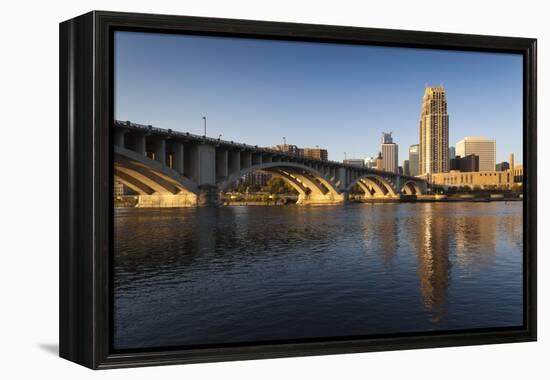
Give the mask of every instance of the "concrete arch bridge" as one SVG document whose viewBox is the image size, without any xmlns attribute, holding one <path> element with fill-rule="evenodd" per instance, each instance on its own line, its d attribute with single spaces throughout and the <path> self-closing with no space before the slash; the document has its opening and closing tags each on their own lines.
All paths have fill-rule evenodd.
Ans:
<svg viewBox="0 0 550 380">
<path fill-rule="evenodd" d="M 424 180 L 388 172 L 342 164 L 338 162 L 317 160 L 266 148 L 152 127 L 128 122 L 115 121 L 113 130 L 114 146 L 114 178 L 139 194 L 137 207 L 187 207 L 219 204 L 219 194 L 228 188 L 232 183 L 250 172 L 261 170 L 282 178 L 298 192 L 298 204 L 338 204 L 346 202 L 350 190 L 359 188 L 367 198 L 401 199 L 404 195 L 421 195 L 425 193 L 427 186 Z"/>
</svg>

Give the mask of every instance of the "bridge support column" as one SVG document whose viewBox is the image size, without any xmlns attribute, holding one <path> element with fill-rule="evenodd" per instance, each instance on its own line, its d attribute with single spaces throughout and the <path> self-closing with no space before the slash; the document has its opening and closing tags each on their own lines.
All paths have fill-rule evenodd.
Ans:
<svg viewBox="0 0 550 380">
<path fill-rule="evenodd" d="M 240 152 L 236 150 L 232 150 L 228 152 L 228 159 L 229 175 L 237 173 L 241 170 L 240 161 Z"/>
<path fill-rule="evenodd" d="M 117 146 L 125 148 L 125 140 L 124 136 L 126 132 L 125 130 L 117 129 L 115 129 L 114 136 L 114 145 Z"/>
<path fill-rule="evenodd" d="M 252 165 L 252 156 L 251 152 L 243 151 L 240 155 L 240 165 L 241 169 L 245 169 L 251 167 Z"/>
<path fill-rule="evenodd" d="M 228 176 L 228 151 L 224 149 L 220 149 L 216 150 L 216 177 L 219 178 L 224 178 Z"/>
<path fill-rule="evenodd" d="M 144 156 L 146 155 L 146 138 L 145 134 L 140 134 L 135 136 L 135 151 L 140 154 Z"/>
<path fill-rule="evenodd" d="M 184 175 L 184 146 L 182 143 L 178 142 L 173 142 L 172 144 L 173 158 L 173 169 L 179 173 L 180 175 Z"/>
<path fill-rule="evenodd" d="M 340 205 L 346 203 L 348 200 L 348 193 L 346 192 L 336 194 L 334 193 L 329 193 L 324 195 L 320 194 L 311 194 L 306 195 L 302 193 L 299 194 L 298 200 L 296 204 L 301 205 Z"/>
<path fill-rule="evenodd" d="M 162 139 L 156 139 L 154 143 L 154 146 L 155 160 L 159 162 L 164 165 L 165 165 L 166 161 L 166 140 Z"/>
<path fill-rule="evenodd" d="M 335 174 L 336 174 L 336 180 L 339 188 L 343 190 L 344 189 L 347 187 L 347 172 L 345 167 L 341 167 L 339 168 L 338 168 Z"/>
<path fill-rule="evenodd" d="M 202 207 L 212 207 L 219 206 L 220 200 L 218 189 L 216 186 L 202 185 L 204 186 L 200 186 L 200 190 L 197 196 L 197 206 Z"/>
</svg>

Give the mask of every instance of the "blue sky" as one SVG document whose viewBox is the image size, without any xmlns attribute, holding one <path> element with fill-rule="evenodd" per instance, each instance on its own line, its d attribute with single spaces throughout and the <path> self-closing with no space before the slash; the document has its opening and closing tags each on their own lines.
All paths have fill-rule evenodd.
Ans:
<svg viewBox="0 0 550 380">
<path fill-rule="evenodd" d="M 394 141 L 399 145 L 399 163 L 408 158 L 408 146 L 418 143 L 419 114 L 425 85 L 443 85 L 447 91 L 451 147 L 466 135 L 483 136 L 497 140 L 497 162 L 507 161 L 510 152 L 515 153 L 517 163 L 522 163 L 522 56 L 510 54 L 442 51 L 435 50 L 228 38 L 175 35 L 131 32 L 115 32 L 115 118 L 202 135 L 202 116 L 207 116 L 207 135 L 260 146 L 280 145 L 285 136 L 287 143 L 304 147 L 325 147 L 331 160 L 342 160 L 346 151 L 348 158 L 373 156 L 378 153 L 382 131 L 393 132 Z"/>
</svg>

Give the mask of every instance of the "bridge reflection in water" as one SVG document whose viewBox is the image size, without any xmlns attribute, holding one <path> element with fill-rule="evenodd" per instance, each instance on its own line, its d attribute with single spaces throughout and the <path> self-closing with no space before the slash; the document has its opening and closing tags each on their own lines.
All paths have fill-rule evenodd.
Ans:
<svg viewBox="0 0 550 380">
<path fill-rule="evenodd" d="M 241 207 L 162 209 L 118 209 L 115 215 L 115 292 L 114 302 L 115 346 L 119 348 L 136 348 L 203 343 L 235 342 L 378 334 L 405 332 L 518 326 L 522 324 L 522 206 L 521 202 L 503 203 L 464 203 L 423 203 L 349 204 L 342 207 Z"/>
<path fill-rule="evenodd" d="M 307 158 L 266 148 L 205 137 L 126 122 L 115 121 L 113 130 L 114 142 L 114 178 L 139 194 L 138 207 L 187 207 L 219 204 L 219 192 L 224 191 L 234 182 L 250 172 L 261 170 L 283 179 L 299 193 L 297 204 L 337 204 L 346 202 L 350 190 L 356 186 L 363 191 L 365 198 L 399 199 L 404 195 L 412 196 L 425 194 L 427 183 L 421 179 L 368 168 L 362 168 L 331 161 L 325 161 Z"/>
</svg>

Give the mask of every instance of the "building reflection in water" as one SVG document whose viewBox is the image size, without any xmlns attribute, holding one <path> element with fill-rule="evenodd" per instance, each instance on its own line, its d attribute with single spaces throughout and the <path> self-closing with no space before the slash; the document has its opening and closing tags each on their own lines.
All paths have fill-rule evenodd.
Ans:
<svg viewBox="0 0 550 380">
<path fill-rule="evenodd" d="M 494 215 L 478 215 L 469 207 L 462 205 L 457 205 L 456 212 L 458 214 L 453 221 L 453 228 L 455 232 L 456 248 L 456 263 L 465 270 L 466 273 L 472 274 L 495 264 L 496 254 L 497 232 L 496 230 L 499 218 Z"/>
<path fill-rule="evenodd" d="M 420 280 L 420 290 L 426 310 L 430 312 L 432 321 L 436 322 L 442 319 L 446 314 L 448 286 L 451 274 L 451 266 L 449 258 L 449 244 L 450 234 L 454 233 L 447 222 L 443 209 L 438 210 L 439 205 L 431 203 L 427 203 L 423 205 L 424 211 L 420 214 L 423 216 L 417 219 L 415 225 L 418 232 L 417 249 L 417 273 Z"/>
<path fill-rule="evenodd" d="M 361 228 L 362 244 L 365 248 L 365 251 L 368 256 L 379 257 L 383 263 L 384 267 L 388 267 L 392 262 L 396 255 L 399 240 L 398 235 L 398 215 L 395 207 L 388 205 L 373 204 L 365 206 L 369 208 L 365 212 L 361 214 L 360 224 Z"/>
<path fill-rule="evenodd" d="M 452 208 L 442 204 L 427 203 L 422 206 L 422 211 L 413 222 L 408 222 L 405 226 L 411 248 L 416 250 L 417 262 L 417 274 L 420 281 L 420 288 L 422 300 L 425 308 L 434 322 L 444 319 L 447 312 L 448 298 L 448 290 L 452 275 L 468 278 L 474 276 L 496 264 L 498 236 L 505 236 L 513 242 L 521 242 L 521 217 L 514 215 L 504 218 L 493 213 L 479 212 L 470 204 L 457 204 Z M 502 208 L 502 204 L 494 204 L 486 207 L 495 207 Z M 504 231 L 497 231 L 500 227 Z"/>
</svg>

